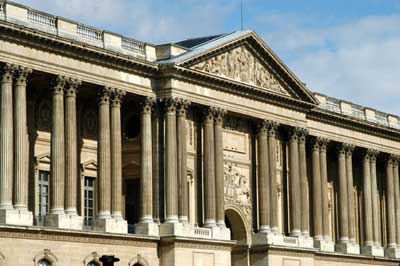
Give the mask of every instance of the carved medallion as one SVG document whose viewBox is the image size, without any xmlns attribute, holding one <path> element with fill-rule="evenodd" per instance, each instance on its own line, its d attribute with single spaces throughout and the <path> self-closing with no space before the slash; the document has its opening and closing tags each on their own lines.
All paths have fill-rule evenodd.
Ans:
<svg viewBox="0 0 400 266">
<path fill-rule="evenodd" d="M 245 83 L 288 95 L 288 94 L 273 74 L 256 58 L 253 55 L 245 46 L 240 46 L 222 54 L 199 63 L 193 66 L 194 69 L 237 81 Z"/>
</svg>

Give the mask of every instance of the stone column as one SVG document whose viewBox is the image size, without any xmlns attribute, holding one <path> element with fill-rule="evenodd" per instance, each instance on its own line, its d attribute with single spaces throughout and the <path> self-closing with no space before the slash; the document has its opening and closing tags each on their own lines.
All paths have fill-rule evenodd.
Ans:
<svg viewBox="0 0 400 266">
<path fill-rule="evenodd" d="M 338 173 L 339 189 L 338 194 L 339 226 L 339 239 L 340 243 L 348 243 L 349 239 L 348 234 L 348 194 L 347 187 L 346 164 L 346 146 L 342 144 L 339 148 L 338 153 Z"/>
<path fill-rule="evenodd" d="M 313 182 L 312 186 L 313 190 L 312 189 L 313 199 L 313 222 L 314 240 L 323 240 L 322 219 L 322 204 L 321 181 L 320 158 L 320 141 L 318 137 L 313 141 L 312 148 L 312 174 Z"/>
<path fill-rule="evenodd" d="M 376 158 L 379 152 L 374 150 L 373 150 L 369 153 L 371 153 L 370 162 L 371 184 L 372 209 L 373 219 L 373 233 L 374 245 L 377 246 L 381 246 L 380 241 L 379 227 L 380 225 L 379 211 L 380 209 L 378 201 L 377 179 L 376 168 Z"/>
<path fill-rule="evenodd" d="M 301 199 L 300 195 L 301 193 L 301 189 L 299 177 L 299 167 L 298 138 L 299 128 L 294 128 L 290 130 L 289 147 L 289 186 L 290 208 L 290 236 L 301 236 Z"/>
<path fill-rule="evenodd" d="M 66 213 L 73 215 L 77 215 L 77 182 L 78 178 L 77 173 L 77 135 L 76 100 L 76 95 L 78 87 L 82 83 L 77 80 L 70 79 L 65 89 L 65 153 L 66 193 Z"/>
<path fill-rule="evenodd" d="M 187 129 L 186 131 L 187 124 L 186 115 L 188 107 L 190 103 L 188 101 L 181 99 L 179 102 L 177 110 L 177 135 L 178 133 L 177 142 L 178 147 L 177 152 L 178 181 L 180 187 L 179 192 L 178 213 L 179 221 L 183 223 L 188 223 L 189 207 L 188 189 L 187 174 L 187 149 L 186 145 L 187 137 Z"/>
<path fill-rule="evenodd" d="M 110 201 L 111 197 L 111 171 L 110 167 L 111 163 L 110 152 L 111 154 L 111 150 L 110 123 L 110 100 L 113 89 L 109 87 L 103 87 L 99 92 L 99 122 L 98 145 L 98 177 L 98 207 L 97 218 L 98 220 L 107 219 L 111 219 L 111 205 Z"/>
<path fill-rule="evenodd" d="M 162 123 L 158 106 L 159 105 L 155 104 L 152 113 L 152 161 L 153 167 L 152 165 L 153 185 L 153 216 L 155 223 L 160 224 L 160 192 L 161 194 L 160 187 L 160 170 L 162 161 L 161 159 L 162 143 L 163 143 L 160 137 L 160 124 Z"/>
<path fill-rule="evenodd" d="M 329 222 L 328 195 L 328 187 L 327 164 L 327 154 L 326 156 L 327 149 L 327 145 L 329 141 L 329 140 L 325 138 L 321 138 L 320 141 L 320 160 L 321 182 L 321 190 L 322 196 L 321 194 L 322 204 L 322 226 L 323 236 L 325 240 L 330 240 L 329 237 Z"/>
<path fill-rule="evenodd" d="M 400 190 L 399 169 L 399 164 L 398 166 L 399 161 L 399 157 L 400 156 L 397 155 L 393 156 L 393 167 L 394 187 L 394 196 L 395 212 L 395 216 L 396 226 L 395 224 L 396 232 L 396 241 L 397 247 L 399 247 L 400 249 Z"/>
<path fill-rule="evenodd" d="M 28 175 L 28 140 L 27 113 L 27 104 L 26 93 L 27 77 L 33 70 L 22 67 L 19 67 L 16 74 L 14 93 L 14 160 L 15 196 L 15 208 L 21 211 L 27 211 L 28 199 Z M 33 223 L 30 220 L 30 225 Z"/>
<path fill-rule="evenodd" d="M 258 128 L 257 142 L 258 162 L 258 194 L 259 226 L 259 232 L 264 233 L 270 232 L 270 219 L 271 215 L 270 208 L 270 197 L 271 193 L 270 186 L 269 158 L 268 149 L 268 121 L 263 120 L 259 123 Z"/>
<path fill-rule="evenodd" d="M 352 244 L 356 244 L 356 220 L 354 208 L 355 205 L 354 200 L 353 185 L 354 187 L 353 179 L 353 175 L 352 154 L 354 149 L 354 145 L 349 144 L 347 145 L 346 154 L 346 170 L 347 180 L 348 208 L 349 230 L 348 228 L 349 236 L 349 240 Z"/>
<path fill-rule="evenodd" d="M 306 129 L 302 129 L 299 133 L 299 164 L 300 170 L 299 175 L 300 173 L 301 195 L 301 227 L 302 235 L 309 236 L 309 200 L 308 195 L 309 195 L 307 175 L 307 171 L 306 144 L 306 136 L 308 135 L 308 131 Z"/>
<path fill-rule="evenodd" d="M 166 199 L 166 223 L 178 223 L 178 191 L 177 168 L 177 146 L 176 123 L 176 109 L 178 102 L 178 100 L 174 98 L 170 98 L 165 100 L 165 157 L 165 177 Z"/>
<path fill-rule="evenodd" d="M 216 221 L 217 225 L 221 227 L 225 227 L 225 201 L 224 194 L 225 196 L 224 189 L 224 168 L 223 145 L 223 130 L 222 132 L 223 124 L 223 119 L 226 111 L 220 108 L 216 108 L 214 114 L 214 130 L 215 152 L 215 176 L 216 182 L 215 180 L 216 190 Z"/>
<path fill-rule="evenodd" d="M 52 121 L 51 144 L 51 161 L 50 200 L 50 215 L 60 215 L 65 213 L 64 209 L 65 203 L 65 146 L 64 123 L 64 88 L 67 80 L 63 77 L 59 76 L 54 79 L 52 85 L 53 89 L 52 104 Z"/>
<path fill-rule="evenodd" d="M 112 93 L 111 102 L 111 131 L 110 135 L 111 147 L 111 196 L 112 200 L 111 205 L 112 217 L 116 219 L 122 219 L 122 211 L 121 213 L 122 205 L 122 157 L 121 122 L 121 116 L 120 112 L 122 99 L 126 92 L 118 89 L 114 89 Z"/>
<path fill-rule="evenodd" d="M 1 71 L 1 80 L 0 103 L 0 150 L 2 155 L 0 161 L 0 209 L 13 209 L 12 199 L 13 169 L 13 100 L 12 87 L 13 75 L 15 71 L 15 66 L 8 64 L 3 64 Z"/>
<path fill-rule="evenodd" d="M 371 184 L 370 161 L 370 155 L 368 152 L 364 154 L 363 163 L 363 192 L 364 226 L 364 246 L 373 246 L 373 228 L 372 209 L 371 188 Z"/>
<path fill-rule="evenodd" d="M 393 163 L 392 158 L 388 158 L 386 162 L 386 191 L 387 213 L 387 238 L 388 246 L 389 248 L 393 248 L 397 246 L 396 241 L 396 235 L 395 206 L 395 201 L 394 194 L 395 187 L 394 189 L 395 184 L 393 174 Z"/>
<path fill-rule="evenodd" d="M 214 141 L 214 124 L 213 126 L 215 108 L 209 108 L 205 111 L 204 116 L 203 130 L 204 138 L 204 153 L 203 157 L 204 167 L 204 208 L 205 216 L 204 227 L 216 227 L 215 191 L 215 172 Z"/>
<path fill-rule="evenodd" d="M 269 175 L 270 199 L 270 227 L 272 232 L 278 233 L 278 202 L 277 198 L 278 194 L 277 187 L 277 178 L 276 167 L 277 163 L 276 144 L 276 134 L 278 127 L 279 123 L 272 121 L 268 121 L 268 151 L 269 171 Z"/>
</svg>

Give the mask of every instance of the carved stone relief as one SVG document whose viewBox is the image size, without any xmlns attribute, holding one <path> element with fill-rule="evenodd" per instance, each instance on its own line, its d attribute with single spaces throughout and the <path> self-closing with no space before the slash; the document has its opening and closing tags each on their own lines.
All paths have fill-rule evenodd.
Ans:
<svg viewBox="0 0 400 266">
<path fill-rule="evenodd" d="M 205 72 L 214 74 L 218 76 L 253 85 L 284 94 L 288 94 L 279 82 L 264 65 L 257 59 L 253 55 L 245 46 L 240 46 L 229 51 L 207 60 L 199 63 L 193 66 L 194 69 Z"/>
<path fill-rule="evenodd" d="M 235 205 L 244 211 L 249 220 L 251 216 L 251 203 L 249 178 L 249 174 L 244 173 L 245 171 L 236 164 L 227 162 L 225 162 L 224 169 L 224 186 L 225 202 L 228 204 Z"/>
</svg>

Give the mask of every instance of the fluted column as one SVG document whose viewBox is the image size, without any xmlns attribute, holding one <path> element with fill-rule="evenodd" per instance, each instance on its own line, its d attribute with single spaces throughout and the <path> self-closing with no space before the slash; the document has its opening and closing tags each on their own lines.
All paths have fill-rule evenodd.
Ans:
<svg viewBox="0 0 400 266">
<path fill-rule="evenodd" d="M 300 173 L 301 195 L 301 227 L 302 235 L 309 236 L 309 200 L 308 196 L 309 192 L 308 188 L 307 171 L 306 145 L 306 137 L 308 133 L 307 129 L 302 129 L 299 133 L 299 164 L 300 170 L 299 175 Z"/>
<path fill-rule="evenodd" d="M 325 138 L 321 138 L 320 141 L 320 160 L 321 182 L 321 190 L 322 196 L 321 194 L 322 204 L 322 230 L 324 239 L 329 240 L 329 224 L 328 193 L 328 187 L 327 164 L 327 154 L 326 156 L 327 149 L 327 145 L 329 141 L 329 140 Z"/>
<path fill-rule="evenodd" d="M 15 70 L 15 66 L 8 64 L 3 64 L 1 71 L 1 80 L 0 103 L 0 151 L 2 155 L 0 159 L 0 209 L 13 209 L 12 200 L 13 168 L 13 100 L 12 87 L 13 75 Z"/>
<path fill-rule="evenodd" d="M 322 219 L 322 204 L 321 181 L 320 158 L 320 141 L 317 137 L 312 144 L 312 176 L 313 180 L 312 184 L 313 204 L 313 223 L 314 239 L 319 240 L 323 240 Z"/>
<path fill-rule="evenodd" d="M 166 199 L 166 223 L 173 223 L 178 222 L 178 190 L 177 167 L 177 146 L 176 123 L 176 108 L 178 103 L 177 99 L 173 98 L 165 99 L 165 167 L 165 177 Z"/>
<path fill-rule="evenodd" d="M 354 184 L 353 179 L 353 173 L 352 154 L 354 149 L 354 145 L 349 144 L 347 145 L 346 154 L 346 172 L 347 178 L 348 210 L 348 214 L 349 226 L 348 224 L 349 230 L 348 228 L 349 236 L 349 241 L 354 244 L 356 243 L 356 220 L 354 206 L 355 206 L 353 188 Z"/>
<path fill-rule="evenodd" d="M 64 214 L 65 194 L 65 149 L 64 126 L 64 89 L 66 81 L 64 77 L 59 76 L 53 80 L 52 118 L 51 147 L 51 161 L 50 200 L 50 214 Z"/>
<path fill-rule="evenodd" d="M 110 146 L 111 146 L 110 139 L 111 141 L 110 132 L 110 99 L 113 89 L 107 87 L 103 87 L 99 92 L 99 120 L 98 153 L 98 192 L 99 196 L 98 205 L 98 214 L 97 212 L 98 219 L 104 219 L 111 218 L 111 205 L 110 201 L 111 197 L 111 189 L 110 185 L 111 181 L 111 168 L 110 170 L 111 160 L 110 155 L 111 151 Z"/>
<path fill-rule="evenodd" d="M 278 216 L 277 181 L 276 164 L 277 166 L 276 143 L 276 134 L 278 127 L 279 123 L 272 121 L 268 121 L 268 152 L 269 170 L 270 204 L 270 228 L 273 233 L 278 233 Z"/>
<path fill-rule="evenodd" d="M 77 131 L 76 108 L 76 95 L 78 87 L 81 83 L 80 81 L 76 80 L 70 79 L 65 89 L 65 152 L 66 194 L 66 213 L 71 214 L 77 214 L 77 145 Z"/>
<path fill-rule="evenodd" d="M 379 208 L 378 197 L 377 181 L 376 166 L 376 158 L 379 152 L 374 150 L 373 150 L 369 152 L 371 153 L 370 161 L 371 185 L 371 187 L 372 207 L 373 221 L 373 233 L 374 245 L 377 246 L 381 246 L 380 242 L 379 227 L 380 223 L 379 212 L 380 206 Z"/>
<path fill-rule="evenodd" d="M 160 179 L 161 157 L 162 145 L 162 141 L 160 138 L 160 125 L 162 120 L 160 116 L 159 106 L 155 103 L 152 113 L 152 126 L 151 130 L 152 134 L 152 160 L 153 190 L 153 216 L 154 220 L 158 225 L 160 222 Z"/>
<path fill-rule="evenodd" d="M 348 194 L 347 187 L 346 164 L 346 145 L 340 145 L 338 152 L 338 171 L 339 189 L 338 193 L 339 211 L 339 241 L 342 243 L 348 243 L 349 239 L 348 234 Z"/>
<path fill-rule="evenodd" d="M 214 141 L 214 123 L 213 125 L 214 117 L 214 108 L 209 108 L 205 111 L 204 116 L 203 130 L 204 138 L 204 153 L 203 157 L 204 167 L 204 202 L 205 216 L 204 227 L 214 227 L 216 224 L 216 211 L 215 207 L 216 203 L 215 198 L 215 172 Z"/>
<path fill-rule="evenodd" d="M 393 163 L 392 158 L 388 158 L 386 162 L 386 187 L 387 217 L 387 237 L 388 247 L 395 247 L 397 246 L 396 241 L 396 236 L 395 205 L 394 190 L 395 190 L 394 186 L 395 186 L 393 174 Z"/>
<path fill-rule="evenodd" d="M 366 152 L 363 159 L 363 193 L 364 227 L 364 246 L 373 246 L 373 226 L 372 209 L 371 188 L 371 184 L 370 161 L 370 153 Z"/>
<path fill-rule="evenodd" d="M 28 198 L 28 138 L 27 115 L 27 106 L 26 93 L 27 77 L 32 71 L 30 68 L 19 67 L 16 72 L 15 80 L 14 99 L 14 172 L 15 184 L 14 188 L 15 194 L 15 208 L 21 210 L 27 210 Z"/>
<path fill-rule="evenodd" d="M 190 103 L 188 101 L 181 99 L 179 102 L 177 110 L 177 147 L 178 145 L 177 154 L 178 180 L 179 186 L 180 187 L 179 192 L 178 213 L 179 221 L 183 223 L 188 223 L 189 209 L 188 187 L 187 176 L 187 149 L 186 145 L 187 139 L 187 132 L 186 128 L 187 126 L 187 122 L 186 117 L 187 109 Z"/>
<path fill-rule="evenodd" d="M 300 195 L 301 193 L 301 189 L 299 175 L 298 136 L 299 129 L 295 128 L 290 131 L 289 146 L 289 180 L 290 214 L 290 236 L 301 236 L 301 199 Z"/>
<path fill-rule="evenodd" d="M 223 145 L 223 122 L 224 116 L 226 112 L 225 110 L 220 108 L 216 108 L 214 114 L 214 131 L 215 151 L 214 149 L 215 155 L 215 176 L 216 182 L 215 180 L 216 190 L 216 222 L 218 226 L 225 227 L 225 215 L 224 182 L 224 168 Z"/>
<path fill-rule="evenodd" d="M 153 168 L 152 159 L 152 127 L 151 116 L 152 107 L 155 103 L 155 99 L 151 97 L 146 97 L 142 103 L 141 110 L 141 129 L 140 140 L 141 146 L 140 150 L 141 172 L 141 191 L 140 218 L 139 223 L 153 223 L 153 185 L 152 183 L 153 179 L 152 166 Z"/>
<path fill-rule="evenodd" d="M 118 89 L 114 89 L 111 96 L 111 131 L 110 135 L 111 147 L 111 196 L 112 200 L 111 204 L 112 218 L 122 219 L 122 210 L 121 212 L 122 205 L 122 162 L 121 121 L 121 116 L 120 112 L 122 99 L 126 92 Z"/>
<path fill-rule="evenodd" d="M 394 194 L 395 214 L 395 218 L 396 224 L 395 222 L 396 234 L 396 243 L 399 248 L 400 246 L 400 190 L 399 169 L 399 157 L 400 156 L 397 155 L 393 156 L 393 167 L 394 187 Z"/>
<path fill-rule="evenodd" d="M 259 231 L 263 233 L 268 233 L 270 230 L 270 218 L 271 214 L 270 207 L 271 209 L 270 198 L 271 193 L 270 188 L 270 178 L 268 154 L 268 121 L 263 120 L 259 123 L 258 128 L 257 142 L 258 162 L 258 196 L 259 224 Z"/>
</svg>

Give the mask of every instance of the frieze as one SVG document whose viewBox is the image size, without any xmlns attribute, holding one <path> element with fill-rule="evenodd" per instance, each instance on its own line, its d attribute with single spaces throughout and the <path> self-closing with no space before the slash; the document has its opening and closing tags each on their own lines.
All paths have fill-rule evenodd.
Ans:
<svg viewBox="0 0 400 266">
<path fill-rule="evenodd" d="M 280 83 L 263 64 L 256 58 L 253 55 L 245 46 L 239 46 L 229 51 L 199 63 L 193 66 L 194 69 L 237 81 L 245 83 L 280 93 L 288 95 Z"/>
<path fill-rule="evenodd" d="M 225 162 L 224 169 L 224 185 L 225 203 L 231 205 L 237 206 L 238 208 L 243 210 L 249 220 L 251 216 L 251 212 L 252 204 L 251 206 L 250 188 L 249 177 L 241 172 L 239 167 L 235 164 L 229 162 Z"/>
</svg>

